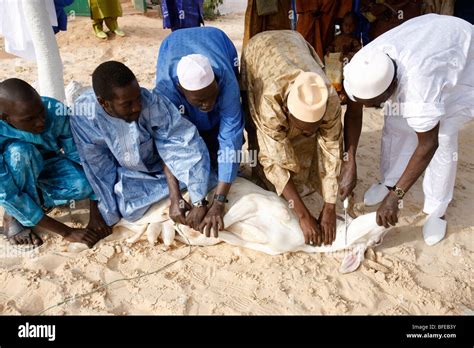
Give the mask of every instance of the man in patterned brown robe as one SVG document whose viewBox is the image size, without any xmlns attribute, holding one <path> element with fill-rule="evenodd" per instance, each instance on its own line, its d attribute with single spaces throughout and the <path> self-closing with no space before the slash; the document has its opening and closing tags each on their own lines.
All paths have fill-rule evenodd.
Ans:
<svg viewBox="0 0 474 348">
<path fill-rule="evenodd" d="M 298 32 L 286 30 L 264 32 L 256 35 L 249 42 L 242 55 L 241 81 L 242 97 L 247 103 L 247 128 L 249 144 L 249 150 L 258 150 L 258 165 L 253 172 L 262 181 L 267 189 L 274 190 L 288 200 L 298 217 L 307 243 L 322 244 L 331 244 L 335 237 L 335 206 L 338 186 L 337 179 L 341 164 L 342 133 L 341 109 L 337 93 L 323 72 L 322 63 L 315 51 Z M 295 119 L 288 111 L 287 99 L 292 85 L 299 75 L 304 72 L 316 73 L 323 79 L 328 91 L 326 110 L 320 122 L 314 127 Z M 301 198 L 317 190 L 324 200 L 324 205 L 318 221 L 311 215 Z"/>
</svg>

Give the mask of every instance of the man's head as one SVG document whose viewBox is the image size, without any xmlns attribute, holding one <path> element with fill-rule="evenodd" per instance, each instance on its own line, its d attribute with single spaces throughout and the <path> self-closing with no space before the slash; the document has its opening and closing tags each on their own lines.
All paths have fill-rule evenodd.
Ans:
<svg viewBox="0 0 474 348">
<path fill-rule="evenodd" d="M 136 78 L 132 71 L 122 63 L 114 61 L 109 61 L 101 64 L 95 69 L 92 75 L 92 83 L 95 94 L 99 103 L 109 115 L 123 120 L 130 123 L 138 120 L 141 110 L 141 92 L 140 87 Z"/>
<path fill-rule="evenodd" d="M 193 106 L 198 108 L 203 112 L 210 112 L 214 108 L 219 92 L 219 88 L 213 70 L 207 57 L 199 54 L 193 54 L 182 57 L 177 66 L 177 74 L 179 83 L 178 87 L 185 97 L 188 102 Z"/>
<path fill-rule="evenodd" d="M 347 12 L 343 19 L 342 26 L 342 30 L 343 34 L 352 35 L 356 31 L 358 22 L 358 18 L 356 14 L 353 12 Z"/>
<path fill-rule="evenodd" d="M 361 51 L 353 57 L 349 64 L 344 67 L 344 87 L 347 94 L 351 100 L 358 102 L 370 107 L 379 106 L 390 98 L 395 91 L 397 86 L 397 65 L 388 55 L 378 50 L 372 50 L 370 51 Z"/>
<path fill-rule="evenodd" d="M 316 133 L 321 123 L 326 110 L 328 98 L 328 90 L 325 82 L 323 78 L 317 74 L 312 72 L 301 72 L 296 79 L 290 88 L 287 100 L 287 106 L 289 113 L 288 119 L 291 125 L 301 130 L 305 136 L 309 136 Z"/>
<path fill-rule="evenodd" d="M 11 78 L 0 83 L 0 119 L 6 122 L 14 128 L 31 133 L 38 134 L 45 130 L 46 112 L 40 96 L 33 87 L 24 81 L 16 78 Z"/>
</svg>

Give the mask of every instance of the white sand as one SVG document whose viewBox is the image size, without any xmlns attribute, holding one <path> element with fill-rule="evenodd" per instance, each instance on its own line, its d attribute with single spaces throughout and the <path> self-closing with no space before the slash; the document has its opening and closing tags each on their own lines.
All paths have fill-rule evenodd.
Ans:
<svg viewBox="0 0 474 348">
<path fill-rule="evenodd" d="M 422 236 L 422 223 L 424 219 L 421 209 L 423 198 L 420 179 L 407 195 L 400 224 L 387 235 L 382 245 L 376 248 L 375 264 L 366 262 L 357 272 L 346 275 L 338 274 L 339 259 L 330 255 L 291 254 L 273 257 L 253 251 L 225 245 L 194 249 L 191 255 L 158 273 L 137 280 L 118 282 L 89 296 L 49 310 L 48 314 L 425 314 L 453 314 L 472 313 L 473 251 L 474 216 L 472 212 L 474 193 L 474 143 L 472 122 L 461 132 L 458 174 L 453 201 L 447 213 L 448 232 L 445 240 L 434 247 L 425 246 Z M 26 255 L 19 253 L 4 240 L 0 238 L 0 314 L 35 314 L 71 296 L 82 294 L 97 288 L 104 283 L 153 271 L 185 255 L 189 249 L 179 244 L 166 253 L 160 246 L 151 246 L 145 239 L 132 246 L 125 244 L 124 236 L 114 235 L 96 245 L 93 249 L 72 253 L 72 246 L 54 234 L 45 234 L 45 245 L 35 252 Z M 142 85 L 149 88 L 154 85 L 156 57 L 160 42 L 169 32 L 162 29 L 161 19 L 130 14 L 118 20 L 128 36 L 103 42 L 92 36 L 89 18 L 77 18 L 69 24 L 69 31 L 57 35 L 64 63 L 66 83 L 74 79 L 90 86 L 90 74 L 100 62 L 112 59 L 124 62 L 134 71 Z M 358 155 L 359 182 L 356 191 L 356 200 L 360 202 L 364 191 L 378 178 L 379 147 L 382 124 L 381 112 L 369 109 L 365 115 L 363 132 Z M 19 76 L 32 84 L 36 78 L 35 64 L 9 57 L 0 49 L 0 79 Z M 231 14 L 209 24 L 224 29 L 240 52 L 243 33 L 243 14 Z M 316 215 L 322 205 L 316 194 L 304 199 Z M 75 226 L 87 220 L 87 210 L 75 209 L 72 216 Z M 71 222 L 68 209 L 56 209 L 52 215 Z M 360 203 L 355 206 L 359 213 L 365 211 Z M 84 208 L 88 205 L 83 202 L 75 208 Z"/>
</svg>

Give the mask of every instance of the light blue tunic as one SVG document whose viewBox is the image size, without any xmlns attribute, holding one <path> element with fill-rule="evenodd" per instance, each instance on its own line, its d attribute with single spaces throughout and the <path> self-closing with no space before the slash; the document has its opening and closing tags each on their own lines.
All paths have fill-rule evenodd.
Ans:
<svg viewBox="0 0 474 348">
<path fill-rule="evenodd" d="M 215 178 L 210 177 L 210 167 L 209 156 L 205 144 L 192 124 L 180 116 L 178 111 L 167 98 L 154 94 L 142 88 L 141 97 L 142 111 L 137 122 L 128 123 L 120 119 L 111 116 L 99 105 L 93 92 L 89 92 L 78 98 L 75 104 L 75 110 L 79 113 L 71 121 L 71 126 L 85 172 L 99 200 L 99 208 L 107 224 L 112 225 L 118 222 L 121 217 L 133 222 L 142 217 L 151 205 L 170 195 L 163 167 L 163 162 L 180 182 L 182 187 L 188 188 L 193 203 L 205 197 L 208 191 L 216 182 Z"/>
</svg>

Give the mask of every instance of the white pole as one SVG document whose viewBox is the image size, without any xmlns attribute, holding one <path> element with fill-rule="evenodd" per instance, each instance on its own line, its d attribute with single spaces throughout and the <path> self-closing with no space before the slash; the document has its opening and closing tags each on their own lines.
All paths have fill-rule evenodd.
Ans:
<svg viewBox="0 0 474 348">
<path fill-rule="evenodd" d="M 59 50 L 46 7 L 45 0 L 21 0 L 28 28 L 34 45 L 38 71 L 39 91 L 41 95 L 51 97 L 63 102 L 65 101 L 65 96 L 63 72 L 63 67 L 60 55 Z"/>
</svg>

